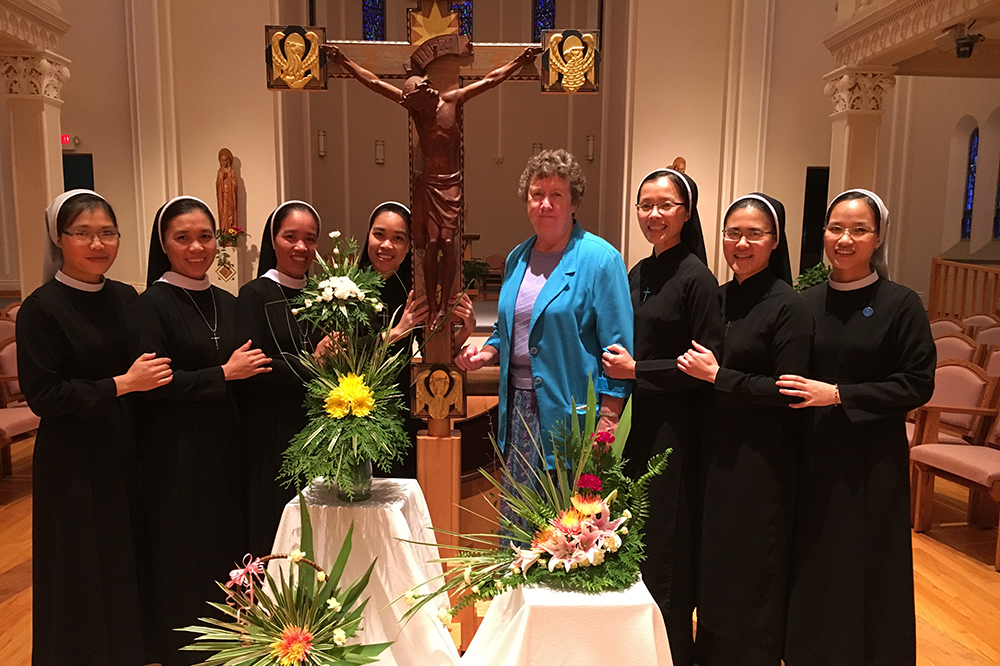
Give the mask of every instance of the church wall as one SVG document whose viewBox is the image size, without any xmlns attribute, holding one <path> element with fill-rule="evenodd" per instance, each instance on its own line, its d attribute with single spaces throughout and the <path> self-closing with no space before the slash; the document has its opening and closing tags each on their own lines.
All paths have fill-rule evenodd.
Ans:
<svg viewBox="0 0 1000 666">
<path fill-rule="evenodd" d="M 719 241 L 722 215 L 733 197 L 759 189 L 773 195 L 785 203 L 793 271 L 797 271 L 806 167 L 829 164 L 831 103 L 823 93 L 823 75 L 834 67 L 832 57 L 822 44 L 822 37 L 836 22 L 835 10 L 824 3 L 803 3 L 792 0 L 733 0 L 727 3 L 687 3 L 676 0 L 634 0 L 635 26 L 629 177 L 624 193 L 634 202 L 635 188 L 645 174 L 681 155 L 687 160 L 687 171 L 698 184 L 700 192 L 699 210 L 711 266 L 721 281 L 729 278 Z M 651 251 L 638 228 L 634 212 L 629 210 L 626 225 L 627 263 L 631 266 Z"/>
<path fill-rule="evenodd" d="M 6 104 L 0 104 L 0 155 L 5 156 L 0 162 L 0 291 L 18 292 L 20 282 L 19 271 L 16 220 L 14 206 L 14 197 L 11 160 L 6 156 L 10 156 L 10 115 Z"/>
<path fill-rule="evenodd" d="M 918 291 L 926 301 L 931 259 L 959 242 L 968 149 L 969 132 L 977 125 L 980 129 L 980 145 L 970 251 L 975 252 L 991 242 L 993 214 L 997 193 L 997 173 L 1000 162 L 1000 134 L 995 126 L 1000 110 L 1000 80 L 917 77 L 898 77 L 896 87 L 888 97 L 880 137 L 877 189 L 884 197 L 891 214 L 890 259 L 894 279 Z"/>
<path fill-rule="evenodd" d="M 71 60 L 71 78 L 63 89 L 62 130 L 82 138 L 78 151 L 94 153 L 95 188 L 110 200 L 122 225 L 123 239 L 119 256 L 110 276 L 137 285 L 144 285 L 149 234 L 155 210 L 169 198 L 184 193 L 204 199 L 214 211 L 217 206 L 215 187 L 219 150 L 226 146 L 233 151 L 241 181 L 239 223 L 251 233 L 252 256 L 267 215 L 276 205 L 280 188 L 276 98 L 265 87 L 260 55 L 262 26 L 272 21 L 270 0 L 206 2 L 195 0 L 62 0 L 62 9 L 74 25 L 62 40 L 62 53 Z M 247 261 L 240 270 L 248 278 Z"/>
<path fill-rule="evenodd" d="M 135 284 L 143 283 L 142 275 L 148 239 L 137 202 L 133 138 L 134 130 L 130 97 L 127 50 L 126 3 L 121 0 L 101 0 L 98 10 L 90 0 L 62 0 L 62 10 L 73 26 L 61 40 L 61 51 L 70 61 L 70 79 L 64 84 L 62 96 L 65 101 L 61 109 L 62 132 L 80 138 L 81 142 L 74 152 L 93 154 L 95 191 L 105 197 L 114 208 L 122 235 L 118 256 L 108 277 Z"/>
</svg>

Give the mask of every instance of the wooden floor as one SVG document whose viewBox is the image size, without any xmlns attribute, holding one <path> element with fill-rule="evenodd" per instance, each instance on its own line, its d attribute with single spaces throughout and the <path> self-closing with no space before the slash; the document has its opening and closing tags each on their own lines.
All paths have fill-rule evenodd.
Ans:
<svg viewBox="0 0 1000 666">
<path fill-rule="evenodd" d="M 936 527 L 925 535 L 913 535 L 913 545 L 919 666 L 1000 666 L 1000 575 L 992 567 L 997 530 L 980 530 L 963 523 L 966 491 L 959 487 L 939 480 L 933 518 Z M 0 479 L 0 666 L 29 666 L 31 631 L 31 461 L 32 441 L 13 445 L 14 476 Z"/>
</svg>

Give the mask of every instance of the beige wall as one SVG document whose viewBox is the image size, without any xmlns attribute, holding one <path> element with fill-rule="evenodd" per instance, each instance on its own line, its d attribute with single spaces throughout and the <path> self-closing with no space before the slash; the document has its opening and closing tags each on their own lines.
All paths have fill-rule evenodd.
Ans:
<svg viewBox="0 0 1000 666">
<path fill-rule="evenodd" d="M 95 188 L 114 205 L 123 233 L 122 248 L 110 276 L 137 285 L 143 285 L 150 230 L 155 210 L 168 199 L 181 193 L 197 196 L 216 209 L 215 180 L 221 147 L 231 148 L 241 180 L 240 221 L 251 234 L 255 246 L 268 213 L 276 206 L 280 188 L 276 97 L 265 88 L 260 40 L 246 37 L 262 35 L 264 25 L 273 21 L 271 0 L 208 3 L 195 0 L 62 0 L 61 7 L 74 26 L 62 41 L 62 53 L 71 60 L 71 78 L 63 90 L 62 132 L 80 136 L 82 142 L 77 151 L 94 154 Z"/>
<path fill-rule="evenodd" d="M 743 193 L 762 190 L 782 200 L 787 210 L 787 226 L 793 270 L 797 269 L 806 167 L 829 164 L 831 104 L 823 94 L 823 75 L 833 67 L 832 57 L 822 45 L 822 38 L 837 18 L 833 7 L 823 3 L 803 3 L 796 0 L 734 0 L 730 2 L 690 3 L 679 0 L 632 0 L 633 11 L 638 11 L 635 26 L 629 182 L 624 193 L 632 201 L 635 187 L 646 173 L 682 155 L 687 161 L 687 173 L 699 184 L 699 208 L 711 266 L 722 281 L 729 271 L 719 252 L 720 218 L 731 200 Z M 627 263 L 631 266 L 649 253 L 649 246 L 640 233 L 633 212 L 629 210 L 626 228 Z"/>
<path fill-rule="evenodd" d="M 980 146 L 970 251 L 974 252 L 991 242 L 993 214 L 997 193 L 997 174 L 1000 163 L 1000 81 L 977 79 L 899 77 L 895 88 L 889 96 L 880 138 L 878 179 L 877 186 L 891 212 L 890 264 L 894 278 L 925 296 L 929 288 L 930 259 L 959 242 L 969 135 L 974 126 L 980 127 Z"/>
</svg>

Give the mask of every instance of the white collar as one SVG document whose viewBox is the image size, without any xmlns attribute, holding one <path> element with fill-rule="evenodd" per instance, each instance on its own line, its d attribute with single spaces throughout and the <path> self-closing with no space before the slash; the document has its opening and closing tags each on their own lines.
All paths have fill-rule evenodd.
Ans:
<svg viewBox="0 0 1000 666">
<path fill-rule="evenodd" d="M 202 280 L 196 280 L 173 271 L 168 271 L 156 282 L 163 282 L 184 289 L 198 291 L 203 291 L 211 287 L 211 279 L 207 274 Z"/>
<path fill-rule="evenodd" d="M 304 288 L 307 281 L 305 277 L 301 278 L 295 278 L 281 272 L 276 269 L 270 269 L 264 273 L 263 277 L 270 279 L 280 285 L 290 289 L 296 289 L 300 290 Z"/>
<path fill-rule="evenodd" d="M 72 288 L 86 292 L 97 292 L 102 290 L 107 280 L 102 275 L 100 282 L 95 284 L 77 280 L 67 275 L 59 269 L 54 276 L 56 280 Z"/>
<path fill-rule="evenodd" d="M 879 278 L 879 274 L 873 270 L 871 274 L 861 279 L 849 282 L 839 282 L 829 279 L 829 283 L 831 288 L 838 291 L 851 291 L 863 288 L 874 284 Z"/>
</svg>

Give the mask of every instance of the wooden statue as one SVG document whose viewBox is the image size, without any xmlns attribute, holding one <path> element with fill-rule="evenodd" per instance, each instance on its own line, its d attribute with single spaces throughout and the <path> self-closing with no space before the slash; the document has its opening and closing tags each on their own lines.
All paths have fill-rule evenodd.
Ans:
<svg viewBox="0 0 1000 666">
<path fill-rule="evenodd" d="M 367 87 L 406 108 L 417 132 L 423 160 L 423 170 L 415 176 L 412 199 L 412 219 L 415 248 L 424 251 L 423 270 L 425 289 L 433 327 L 442 321 L 452 305 L 452 290 L 459 263 L 460 244 L 456 238 L 463 205 L 463 188 L 460 158 L 462 131 L 460 121 L 462 105 L 474 97 L 496 86 L 533 61 L 541 51 L 540 47 L 529 46 L 516 58 L 469 85 L 439 92 L 419 68 L 417 56 L 413 58 L 415 73 L 407 78 L 401 89 L 389 84 L 345 56 L 336 45 L 327 43 L 323 47 L 330 60 L 341 66 Z"/>
<path fill-rule="evenodd" d="M 218 157 L 220 165 L 217 176 L 216 186 L 218 206 L 218 228 L 223 231 L 228 231 L 237 225 L 237 182 L 236 175 L 232 167 L 234 158 L 229 148 L 221 148 Z"/>
</svg>

